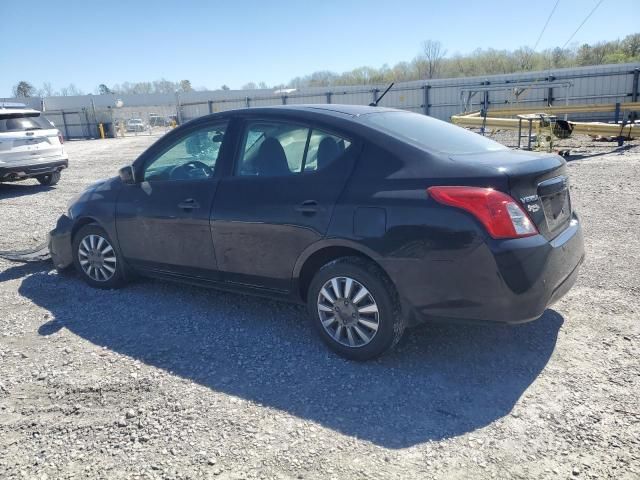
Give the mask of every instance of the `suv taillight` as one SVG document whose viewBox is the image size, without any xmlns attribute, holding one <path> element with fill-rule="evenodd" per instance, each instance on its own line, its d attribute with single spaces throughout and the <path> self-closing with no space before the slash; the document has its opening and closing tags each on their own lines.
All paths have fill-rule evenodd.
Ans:
<svg viewBox="0 0 640 480">
<path fill-rule="evenodd" d="M 472 214 L 483 224 L 490 236 L 496 239 L 518 238 L 534 235 L 539 232 L 526 213 L 514 199 L 505 193 L 489 188 L 458 186 L 437 186 L 428 188 L 428 193 L 433 199 L 442 204 L 462 209 Z"/>
<path fill-rule="evenodd" d="M 64 142 L 64 138 L 61 132 L 59 130 L 58 132 L 58 138 L 61 144 L 65 143 Z"/>
</svg>

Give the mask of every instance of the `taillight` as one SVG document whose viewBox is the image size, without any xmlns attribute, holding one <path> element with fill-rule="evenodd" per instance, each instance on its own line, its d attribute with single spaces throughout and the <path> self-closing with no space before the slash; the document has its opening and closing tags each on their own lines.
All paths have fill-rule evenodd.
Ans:
<svg viewBox="0 0 640 480">
<path fill-rule="evenodd" d="M 65 143 L 64 142 L 64 139 L 62 133 L 60 132 L 58 132 L 58 138 L 61 144 Z"/>
<path fill-rule="evenodd" d="M 490 236 L 496 239 L 516 238 L 534 235 L 539 232 L 526 213 L 516 202 L 513 198 L 502 192 L 489 188 L 458 186 L 436 186 L 428 188 L 428 193 L 433 199 L 442 204 L 462 209 L 472 214 L 483 224 Z"/>
</svg>

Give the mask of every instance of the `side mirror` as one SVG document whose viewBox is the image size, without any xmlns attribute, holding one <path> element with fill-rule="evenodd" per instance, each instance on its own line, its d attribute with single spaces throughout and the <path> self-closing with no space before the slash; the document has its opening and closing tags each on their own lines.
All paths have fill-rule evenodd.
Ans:
<svg viewBox="0 0 640 480">
<path fill-rule="evenodd" d="M 124 166 L 126 167 L 122 167 L 119 171 L 119 176 L 121 180 L 124 184 L 135 184 L 135 179 L 134 170 L 132 166 Z"/>
</svg>

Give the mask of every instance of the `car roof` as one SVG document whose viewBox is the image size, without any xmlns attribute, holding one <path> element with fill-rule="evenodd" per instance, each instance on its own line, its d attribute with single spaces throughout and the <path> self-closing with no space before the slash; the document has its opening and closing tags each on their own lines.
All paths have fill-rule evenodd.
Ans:
<svg viewBox="0 0 640 480">
<path fill-rule="evenodd" d="M 358 105 L 338 104 L 304 104 L 306 105 L 287 106 L 277 107 L 280 108 L 311 110 L 331 115 L 336 113 L 355 117 L 368 114 L 379 113 L 385 111 L 395 111 L 396 109 Z"/>
<path fill-rule="evenodd" d="M 25 108 L 4 108 L 0 106 L 0 116 L 5 115 L 9 115 L 14 116 L 22 114 L 31 114 L 29 115 L 37 114 L 41 114 L 43 113 L 35 109 Z"/>
<path fill-rule="evenodd" d="M 278 113 L 289 112 L 293 113 L 298 112 L 310 113 L 333 117 L 338 117 L 342 118 L 349 117 L 355 118 L 364 115 L 383 112 L 400 111 L 400 110 L 383 107 L 377 107 L 358 105 L 336 104 L 299 104 L 295 105 L 278 105 L 272 106 L 244 108 L 231 111 L 238 114 L 265 113 Z"/>
</svg>

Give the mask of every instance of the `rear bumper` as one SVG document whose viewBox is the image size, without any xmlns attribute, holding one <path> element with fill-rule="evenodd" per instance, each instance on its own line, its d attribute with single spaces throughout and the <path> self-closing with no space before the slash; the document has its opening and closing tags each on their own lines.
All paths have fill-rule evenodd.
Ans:
<svg viewBox="0 0 640 480">
<path fill-rule="evenodd" d="M 73 263 L 72 250 L 72 235 L 73 221 L 65 215 L 62 215 L 58 220 L 56 228 L 50 232 L 49 245 L 49 249 L 54 266 L 58 269 L 61 270 L 68 267 Z"/>
<path fill-rule="evenodd" d="M 583 230 L 576 214 L 565 231 L 550 241 L 539 235 L 520 239 L 484 242 L 457 259 L 440 262 L 419 263 L 414 266 L 407 262 L 400 268 L 392 268 L 397 274 L 391 276 L 400 294 L 404 308 L 410 318 L 410 324 L 430 320 L 454 322 L 522 323 L 539 318 L 549 306 L 557 301 L 570 290 L 577 278 L 580 265 L 584 259 Z"/>
<path fill-rule="evenodd" d="M 59 171 L 68 167 L 68 158 L 60 158 L 60 159 L 48 161 L 28 162 L 17 162 L 9 164 L 0 164 L 0 181 L 11 181 L 25 179 L 47 174 Z"/>
</svg>

